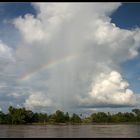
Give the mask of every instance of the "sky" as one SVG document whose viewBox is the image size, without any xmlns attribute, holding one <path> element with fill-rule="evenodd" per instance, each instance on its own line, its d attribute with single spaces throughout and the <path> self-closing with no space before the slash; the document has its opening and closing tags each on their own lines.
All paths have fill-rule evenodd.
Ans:
<svg viewBox="0 0 140 140">
<path fill-rule="evenodd" d="M 132 108 L 139 107 L 140 83 L 140 30 L 140 19 L 137 14 L 140 13 L 140 3 L 0 3 L 0 86 L 0 108 L 5 112 L 10 104 L 16 107 L 25 107 L 34 111 L 40 112 L 53 112 L 58 109 L 71 112 L 84 113 L 103 110 L 104 111 L 130 111 Z"/>
</svg>

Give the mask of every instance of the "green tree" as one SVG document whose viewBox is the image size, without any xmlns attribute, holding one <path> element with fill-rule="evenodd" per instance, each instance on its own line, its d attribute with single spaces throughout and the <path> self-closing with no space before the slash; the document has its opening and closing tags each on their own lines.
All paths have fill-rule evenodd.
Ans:
<svg viewBox="0 0 140 140">
<path fill-rule="evenodd" d="M 48 115 L 46 114 L 48 113 L 35 113 L 30 110 L 26 110 L 25 108 L 16 108 L 12 106 L 11 105 L 8 109 L 8 113 L 6 114 L 1 111 L 0 112 L 0 124 L 24 124 L 36 122 L 37 123 L 44 123 L 48 122 L 55 123 L 63 123 L 67 122 L 76 123 L 82 123 L 80 122 L 86 123 L 97 122 L 95 123 L 106 122 L 113 122 L 117 123 L 122 122 L 133 122 L 140 121 L 140 110 L 138 109 L 133 109 L 132 112 L 123 112 L 125 113 L 119 112 L 115 114 L 106 113 L 102 112 L 94 113 L 88 117 L 82 118 L 76 114 L 75 113 L 70 117 L 68 112 L 65 113 L 59 110 L 57 110 L 54 114 Z"/>
<path fill-rule="evenodd" d="M 82 121 L 82 120 L 77 114 L 73 113 L 72 117 L 70 119 L 71 122 L 74 123 L 81 123 Z"/>
<path fill-rule="evenodd" d="M 21 124 L 30 123 L 32 120 L 33 112 L 29 110 L 27 110 L 24 108 L 15 108 L 11 106 L 10 106 L 8 110 L 9 110 L 9 113 L 7 114 L 9 117 L 12 125 L 13 124 Z"/>
<path fill-rule="evenodd" d="M 44 123 L 48 122 L 48 117 L 47 113 L 43 114 L 44 113 L 39 113 L 38 116 L 38 121 L 42 123 Z"/>
<path fill-rule="evenodd" d="M 31 110 L 27 110 L 24 108 L 22 108 L 24 116 L 25 123 L 29 123 L 33 122 L 33 118 L 34 114 Z"/>
<path fill-rule="evenodd" d="M 136 121 L 140 121 L 140 109 L 133 109 L 132 112 L 136 114 L 135 115 Z"/>
<path fill-rule="evenodd" d="M 69 122 L 70 121 L 70 117 L 68 112 L 66 112 L 65 117 L 64 115 L 65 122 Z"/>
<path fill-rule="evenodd" d="M 65 117 L 64 112 L 60 111 L 61 110 L 57 110 L 55 114 L 55 122 L 60 123 L 64 123 L 65 121 Z"/>
<path fill-rule="evenodd" d="M 52 114 L 48 116 L 49 121 L 50 123 L 54 123 L 56 119 L 54 118 L 56 118 L 55 114 Z"/>
<path fill-rule="evenodd" d="M 0 124 L 4 124 L 5 122 L 4 117 L 5 119 L 5 115 L 1 110 L 0 112 Z"/>
<path fill-rule="evenodd" d="M 91 115 L 92 121 L 93 122 L 98 122 L 96 123 L 101 122 L 108 122 L 108 115 L 106 113 L 102 112 L 97 112 L 99 113 L 94 113 Z"/>
</svg>

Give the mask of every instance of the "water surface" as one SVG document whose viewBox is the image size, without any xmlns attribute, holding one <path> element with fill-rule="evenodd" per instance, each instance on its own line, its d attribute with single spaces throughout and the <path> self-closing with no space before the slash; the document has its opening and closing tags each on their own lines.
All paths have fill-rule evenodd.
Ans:
<svg viewBox="0 0 140 140">
<path fill-rule="evenodd" d="M 47 138 L 48 137 L 55 137 L 59 138 L 66 137 L 73 138 L 71 137 L 81 138 L 88 137 L 92 138 L 99 137 L 117 137 L 140 137 L 140 125 L 123 125 L 117 124 L 119 125 L 0 125 L 0 137 L 14 138 L 18 137 L 20 138 L 24 138 L 33 137 L 31 138 L 43 137 Z"/>
</svg>

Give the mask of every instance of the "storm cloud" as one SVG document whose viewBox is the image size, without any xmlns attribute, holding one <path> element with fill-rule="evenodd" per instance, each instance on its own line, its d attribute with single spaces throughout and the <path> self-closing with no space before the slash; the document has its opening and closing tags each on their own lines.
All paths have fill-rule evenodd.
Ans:
<svg viewBox="0 0 140 140">
<path fill-rule="evenodd" d="M 15 86 L 20 87 L 20 90 L 13 90 L 13 95 L 17 98 L 23 98 L 21 105 L 31 109 L 42 108 L 47 108 L 67 110 L 80 107 L 86 108 L 107 107 L 124 107 L 135 106 L 137 103 L 136 97 L 132 90 L 129 87 L 129 83 L 123 77 L 121 69 L 121 64 L 138 56 L 138 49 L 140 46 L 140 29 L 136 28 L 131 30 L 122 29 L 118 27 L 113 23 L 111 23 L 111 14 L 122 4 L 118 3 L 33 3 L 32 6 L 37 10 L 37 15 L 27 14 L 23 17 L 21 16 L 14 19 L 12 23 L 19 32 L 21 37 L 20 44 L 14 51 L 14 65 L 8 64 L 12 69 L 12 73 L 16 75 L 14 80 Z M 0 45 L 0 55 L 5 57 L 5 53 Z M 8 59 L 11 55 L 6 46 Z M 19 93 L 24 96 L 18 96 Z"/>
</svg>

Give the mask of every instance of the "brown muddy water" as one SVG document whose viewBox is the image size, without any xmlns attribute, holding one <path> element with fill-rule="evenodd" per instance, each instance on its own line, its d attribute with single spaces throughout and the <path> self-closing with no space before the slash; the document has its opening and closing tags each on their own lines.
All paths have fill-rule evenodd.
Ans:
<svg viewBox="0 0 140 140">
<path fill-rule="evenodd" d="M 113 137 L 116 138 L 122 138 L 140 137 L 140 125 L 126 125 L 118 124 L 116 125 L 0 125 L 0 137 L 3 138 L 45 138 L 49 138 L 47 137 L 54 138 L 98 138 L 96 137 L 109 138 Z"/>
</svg>

